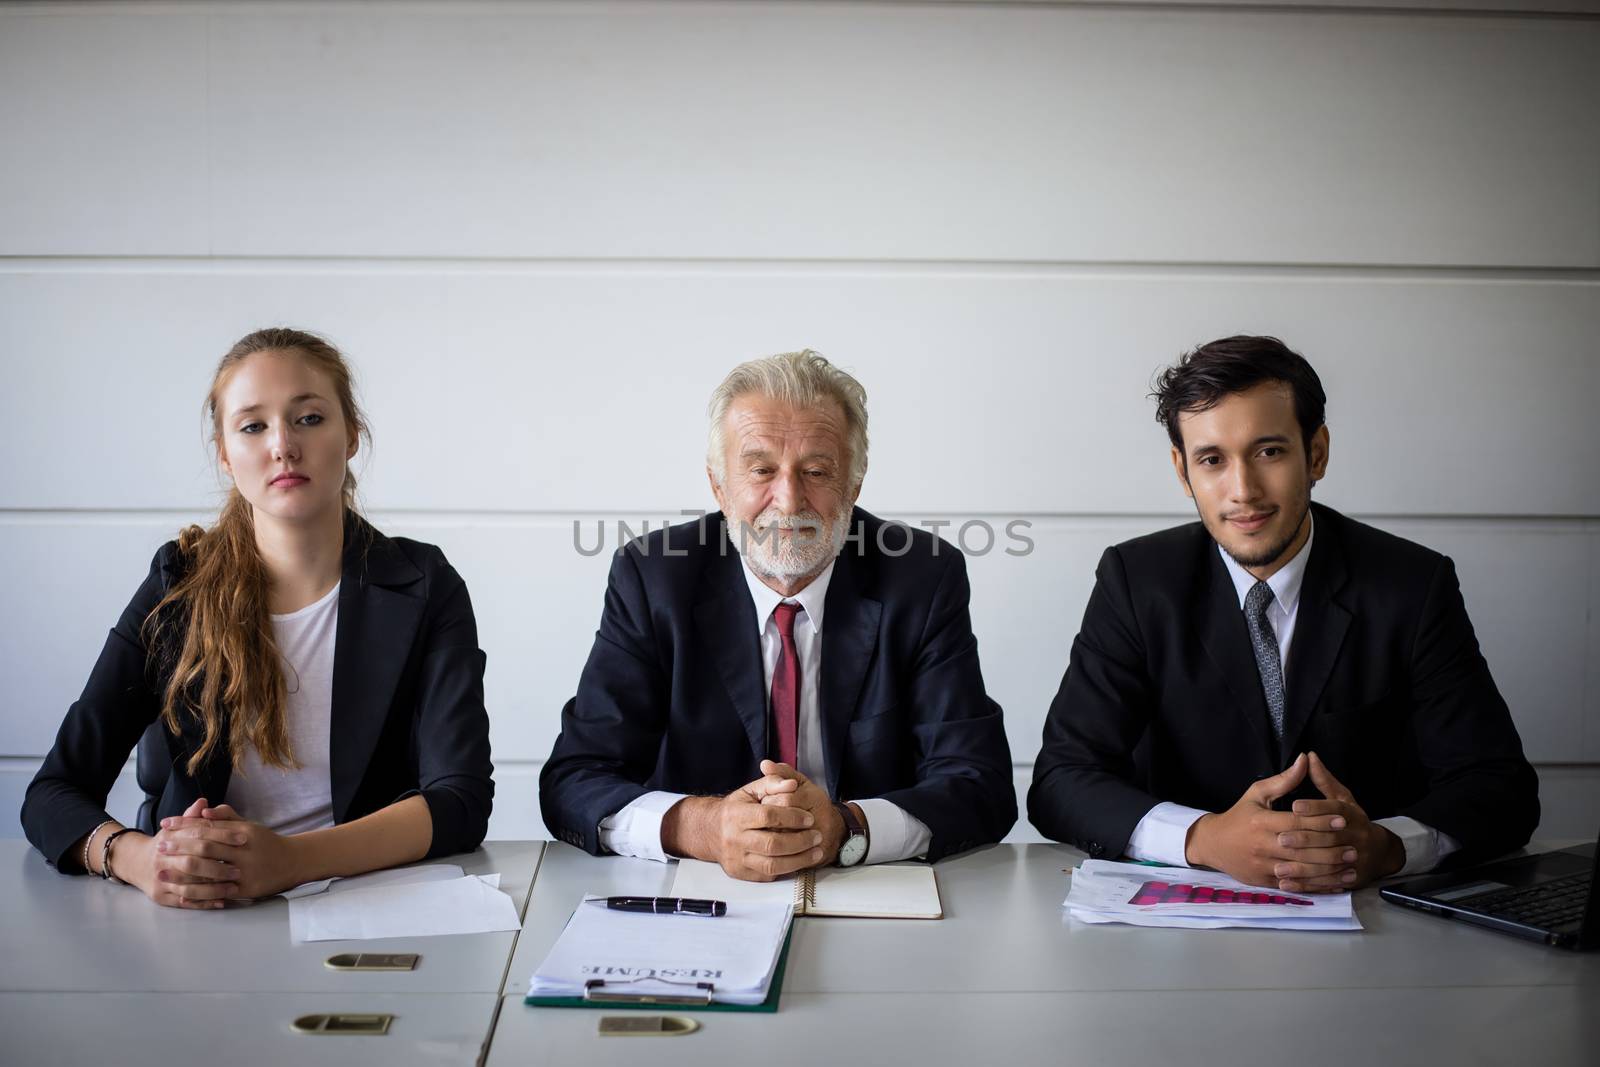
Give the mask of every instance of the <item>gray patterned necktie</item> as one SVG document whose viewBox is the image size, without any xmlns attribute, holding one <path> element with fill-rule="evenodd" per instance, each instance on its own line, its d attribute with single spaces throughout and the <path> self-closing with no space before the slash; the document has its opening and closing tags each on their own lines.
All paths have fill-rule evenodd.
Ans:
<svg viewBox="0 0 1600 1067">
<path fill-rule="evenodd" d="M 1284 729 L 1285 693 L 1277 637 L 1267 618 L 1267 609 L 1275 597 L 1272 590 L 1266 581 L 1257 581 L 1247 594 L 1244 607 L 1247 625 L 1260 675 L 1275 738 L 1282 741 Z"/>
</svg>

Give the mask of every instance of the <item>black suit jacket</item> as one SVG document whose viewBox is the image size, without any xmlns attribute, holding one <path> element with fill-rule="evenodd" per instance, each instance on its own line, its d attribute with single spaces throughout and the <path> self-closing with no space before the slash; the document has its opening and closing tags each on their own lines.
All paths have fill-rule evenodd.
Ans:
<svg viewBox="0 0 1600 1067">
<path fill-rule="evenodd" d="M 613 559 L 601 624 L 575 696 L 563 709 L 561 732 L 541 775 L 541 807 L 553 836 L 599 855 L 598 823 L 650 790 L 722 795 L 759 777 L 758 763 L 769 753 L 769 713 L 754 604 L 720 513 L 630 542 Z M 1017 817 L 1010 759 L 1000 708 L 986 696 L 968 613 L 969 590 L 962 553 L 920 529 L 889 528 L 878 541 L 884 522 L 856 508 L 851 529 L 861 534 L 844 545 L 827 590 L 822 642 L 820 711 L 828 794 L 841 799 L 886 798 L 930 828 L 929 861 L 1003 838 Z"/>
<path fill-rule="evenodd" d="M 493 794 L 488 727 L 482 685 L 485 656 L 478 647 L 474 615 L 465 585 L 437 547 L 401 538 L 388 538 L 356 519 L 347 526 L 336 634 L 330 738 L 332 804 L 336 824 L 354 820 L 418 792 L 428 804 L 432 822 L 430 857 L 474 849 L 485 835 Z M 146 617 L 184 572 L 185 561 L 172 541 L 157 551 L 148 576 L 111 631 L 80 699 L 70 707 L 53 747 L 27 791 L 20 817 L 29 840 L 56 866 L 73 843 L 110 816 L 104 810 L 107 794 L 140 737 L 158 716 L 171 659 L 147 648 L 142 628 Z M 182 714 L 183 730 L 176 738 L 163 729 L 170 771 L 150 822 L 181 813 L 198 797 L 225 802 L 232 769 L 226 736 L 194 777 L 185 769 L 202 736 L 198 721 Z"/>
<path fill-rule="evenodd" d="M 1116 545 L 1105 552 L 1064 679 L 1050 710 L 1028 800 L 1029 818 L 1042 833 L 1096 855 L 1121 855 L 1138 821 L 1160 800 L 1213 811 L 1226 810 L 1256 779 L 1282 771 L 1299 751 L 1315 750 L 1372 818 L 1408 815 L 1460 841 L 1463 860 L 1507 851 L 1525 844 L 1538 821 L 1537 779 L 1473 634 L 1450 559 L 1314 504 L 1314 532 L 1288 661 L 1284 739 L 1273 739 L 1259 674 L 1235 588 L 1213 540 L 1198 522 Z M 1318 794 L 1308 783 L 1280 804 Z"/>
</svg>

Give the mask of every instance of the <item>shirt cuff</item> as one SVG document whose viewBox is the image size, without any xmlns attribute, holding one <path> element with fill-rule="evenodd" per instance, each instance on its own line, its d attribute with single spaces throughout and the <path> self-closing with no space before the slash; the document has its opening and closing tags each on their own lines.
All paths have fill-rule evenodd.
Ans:
<svg viewBox="0 0 1600 1067">
<path fill-rule="evenodd" d="M 925 855 L 931 842 L 931 832 L 925 824 L 892 802 L 880 798 L 853 801 L 861 810 L 867 824 L 869 849 L 864 862 L 869 863 L 891 862 Z"/>
<path fill-rule="evenodd" d="M 1429 871 L 1462 846 L 1455 839 L 1410 817 L 1398 816 L 1373 821 L 1375 825 L 1384 827 L 1401 840 L 1405 858 L 1402 868 L 1390 877 L 1402 877 Z"/>
<path fill-rule="evenodd" d="M 1187 867 L 1186 842 L 1189 830 L 1197 820 L 1208 812 L 1171 802 L 1162 802 L 1154 806 L 1136 825 L 1125 849 L 1125 855 L 1134 860 L 1159 863 L 1167 866 Z"/>
<path fill-rule="evenodd" d="M 600 847 L 619 855 L 665 862 L 673 858 L 666 854 L 661 839 L 661 826 L 665 813 L 687 795 L 663 791 L 652 791 L 642 795 L 614 814 L 602 819 L 597 827 Z"/>
</svg>

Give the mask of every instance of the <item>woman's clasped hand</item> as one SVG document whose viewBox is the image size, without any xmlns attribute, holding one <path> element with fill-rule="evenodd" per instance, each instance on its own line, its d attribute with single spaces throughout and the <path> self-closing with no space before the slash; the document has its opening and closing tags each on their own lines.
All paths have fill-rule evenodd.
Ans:
<svg viewBox="0 0 1600 1067">
<path fill-rule="evenodd" d="M 155 837 L 142 837 L 127 872 L 117 872 L 160 905 L 195 909 L 218 909 L 228 901 L 246 901 L 273 895 L 297 884 L 294 838 L 276 833 L 258 823 L 245 820 L 227 803 L 213 807 L 201 797 L 180 816 L 164 818 Z"/>
</svg>

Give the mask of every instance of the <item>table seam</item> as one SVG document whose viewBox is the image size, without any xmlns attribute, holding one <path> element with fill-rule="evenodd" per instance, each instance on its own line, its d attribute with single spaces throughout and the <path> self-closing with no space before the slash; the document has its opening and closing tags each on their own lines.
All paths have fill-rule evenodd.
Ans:
<svg viewBox="0 0 1600 1067">
<path fill-rule="evenodd" d="M 488 1030 L 482 1043 L 476 1067 L 484 1067 L 488 1058 L 506 995 L 505 990 L 528 910 L 531 906 L 532 896 L 543 860 L 548 850 L 548 842 L 540 841 L 539 854 L 530 877 L 529 888 L 519 911 L 519 925 L 513 936 L 503 969 Z"/>
</svg>

